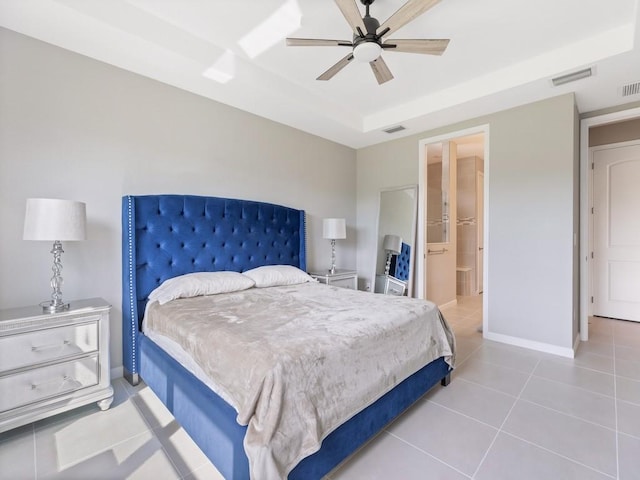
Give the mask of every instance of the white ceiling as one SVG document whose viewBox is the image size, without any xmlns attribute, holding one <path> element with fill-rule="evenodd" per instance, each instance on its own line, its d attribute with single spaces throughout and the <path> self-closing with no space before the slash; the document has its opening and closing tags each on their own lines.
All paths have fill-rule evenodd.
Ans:
<svg viewBox="0 0 640 480">
<path fill-rule="evenodd" d="M 383 57 L 396 78 L 379 86 L 368 65 L 352 63 L 327 82 L 315 81 L 316 77 L 348 53 L 348 47 L 285 47 L 285 36 L 350 40 L 350 27 L 332 0 L 1 0 L 0 5 L 0 25 L 10 29 L 349 146 L 358 148 L 575 90 L 579 111 L 584 112 L 640 100 L 640 94 L 624 98 L 618 93 L 622 84 L 640 81 L 640 13 L 637 0 L 443 0 L 389 38 L 451 38 L 448 49 L 441 57 L 384 51 Z M 553 87 L 550 78 L 588 66 L 594 67 L 595 76 L 559 87 Z M 375 0 L 370 13 L 382 23 L 404 4 L 406 0 Z M 284 25 L 268 29 L 281 18 L 292 19 L 300 25 L 287 31 Z M 381 130 L 400 123 L 408 129 L 391 135 Z"/>
</svg>

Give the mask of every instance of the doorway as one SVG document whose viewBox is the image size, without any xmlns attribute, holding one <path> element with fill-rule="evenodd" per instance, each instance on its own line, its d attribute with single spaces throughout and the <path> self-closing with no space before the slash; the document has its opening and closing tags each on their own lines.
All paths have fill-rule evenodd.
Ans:
<svg viewBox="0 0 640 480">
<path fill-rule="evenodd" d="M 640 192 L 637 187 L 640 176 L 640 140 L 590 148 L 593 167 L 593 272 L 592 315 L 640 322 L 640 222 L 637 217 L 640 210 Z"/>
<path fill-rule="evenodd" d="M 419 183 L 418 232 L 416 258 L 416 293 L 421 298 L 427 298 L 442 307 L 456 305 L 459 299 L 474 297 L 481 302 L 483 325 L 483 331 L 487 331 L 487 258 L 488 253 L 487 242 L 488 230 L 484 223 L 488 216 L 488 190 L 486 186 L 489 176 L 489 125 L 485 125 L 421 140 L 419 148 Z"/>
<path fill-rule="evenodd" d="M 580 276 L 580 341 L 587 341 L 589 337 L 589 317 L 594 314 L 593 289 L 597 281 L 594 254 L 594 249 L 596 245 L 594 240 L 595 226 L 595 218 L 592 210 L 594 199 L 594 165 L 592 159 L 592 152 L 590 143 L 592 130 L 601 127 L 618 123 L 640 119 L 640 107 L 621 111 L 583 119 L 581 120 L 580 143 L 580 230 L 580 257 L 581 261 Z"/>
</svg>

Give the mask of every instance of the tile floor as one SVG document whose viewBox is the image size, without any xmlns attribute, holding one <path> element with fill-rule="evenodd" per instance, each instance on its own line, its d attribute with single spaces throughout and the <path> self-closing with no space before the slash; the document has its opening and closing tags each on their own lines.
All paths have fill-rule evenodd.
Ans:
<svg viewBox="0 0 640 480">
<path fill-rule="evenodd" d="M 460 297 L 458 306 L 442 311 L 456 333 L 458 349 L 457 368 L 448 387 L 437 386 L 374 439 L 326 478 L 330 480 L 372 479 L 477 479 L 481 480 L 522 479 L 640 479 L 640 324 L 595 318 L 590 323 L 590 341 L 581 345 L 576 359 L 567 359 L 483 340 L 477 330 L 482 318 L 481 297 Z M 218 479 L 222 478 L 146 386 L 132 387 L 120 378 L 114 382 L 116 397 L 112 408 L 103 413 L 92 405 L 0 434 L 0 479 L 154 479 Z"/>
</svg>

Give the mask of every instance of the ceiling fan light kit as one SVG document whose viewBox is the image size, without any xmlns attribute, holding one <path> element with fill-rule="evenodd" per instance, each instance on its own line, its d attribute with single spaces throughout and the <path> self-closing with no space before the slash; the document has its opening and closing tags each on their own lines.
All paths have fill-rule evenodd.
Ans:
<svg viewBox="0 0 640 480">
<path fill-rule="evenodd" d="M 374 42 L 367 41 L 359 44 L 354 47 L 353 51 L 353 55 L 356 61 L 364 63 L 368 63 L 378 58 L 382 51 L 382 47 L 378 43 Z"/>
<path fill-rule="evenodd" d="M 293 38 L 286 38 L 287 46 L 344 46 L 351 47 L 352 51 L 319 76 L 316 80 L 329 80 L 346 66 L 355 58 L 358 62 L 369 63 L 378 83 L 382 84 L 394 78 L 381 55 L 383 50 L 399 52 L 435 55 L 442 55 L 449 43 L 449 39 L 408 39 L 388 40 L 384 38 L 436 5 L 441 0 L 409 0 L 382 24 L 375 18 L 370 15 L 369 8 L 375 0 L 360 0 L 366 10 L 363 18 L 355 0 L 335 0 L 336 4 L 351 27 L 354 41 L 338 40 Z"/>
</svg>

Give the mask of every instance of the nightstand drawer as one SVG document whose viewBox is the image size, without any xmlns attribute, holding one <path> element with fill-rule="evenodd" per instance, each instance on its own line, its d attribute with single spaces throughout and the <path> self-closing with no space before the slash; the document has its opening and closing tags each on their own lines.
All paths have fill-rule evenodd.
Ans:
<svg viewBox="0 0 640 480">
<path fill-rule="evenodd" d="M 330 285 L 332 286 L 350 289 L 357 289 L 356 284 L 357 280 L 354 278 L 345 278 L 341 279 L 333 279 L 330 281 Z"/>
<path fill-rule="evenodd" d="M 308 274 L 321 283 L 342 288 L 357 290 L 357 285 L 358 281 L 357 272 L 353 270 L 336 269 L 334 273 L 327 271 L 310 272 Z"/>
<path fill-rule="evenodd" d="M 380 293 L 399 296 L 403 296 L 405 294 L 406 286 L 405 282 L 389 275 L 376 275 L 375 284 L 375 292 Z"/>
<path fill-rule="evenodd" d="M 17 335 L 0 337 L 0 373 L 14 369 L 56 360 L 84 353 L 98 351 L 98 316 L 95 320 L 89 323 L 71 325 L 34 331 Z"/>
<path fill-rule="evenodd" d="M 401 296 L 404 294 L 404 285 L 401 285 L 394 282 L 389 282 L 387 289 L 387 294 Z"/>
<path fill-rule="evenodd" d="M 90 356 L 71 361 L 34 369 L 11 375 L 0 377 L 0 413 L 13 408 L 30 404 L 51 397 L 55 397 L 97 384 L 99 380 L 98 367 L 98 353 Z"/>
</svg>

